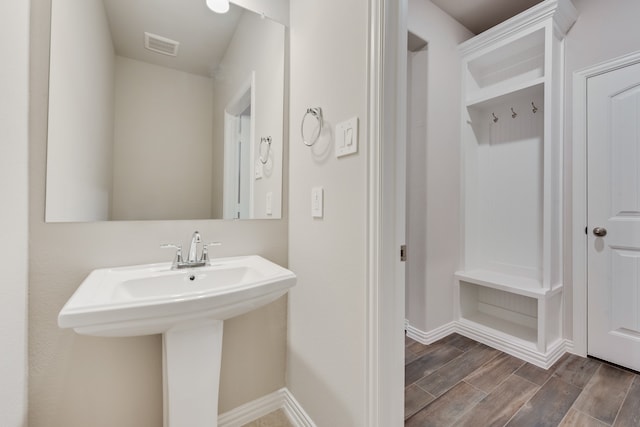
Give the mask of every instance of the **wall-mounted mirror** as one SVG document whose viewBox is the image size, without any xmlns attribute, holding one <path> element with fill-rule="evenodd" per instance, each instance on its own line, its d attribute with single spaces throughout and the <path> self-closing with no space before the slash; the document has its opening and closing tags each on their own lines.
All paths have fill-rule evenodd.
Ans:
<svg viewBox="0 0 640 427">
<path fill-rule="evenodd" d="M 285 34 L 284 26 L 260 15 L 232 4 L 228 13 L 220 15 L 209 10 L 203 0 L 52 0 L 46 200 L 46 222 L 129 220 L 280 218 L 282 203 L 282 176 Z"/>
</svg>

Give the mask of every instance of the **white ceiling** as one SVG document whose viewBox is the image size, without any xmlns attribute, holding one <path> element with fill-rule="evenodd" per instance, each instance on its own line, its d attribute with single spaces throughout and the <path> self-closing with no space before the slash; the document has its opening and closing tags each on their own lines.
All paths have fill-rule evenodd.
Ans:
<svg viewBox="0 0 640 427">
<path fill-rule="evenodd" d="M 541 2 L 543 0 L 430 0 L 436 5 L 463 25 L 476 35 L 496 25 Z"/>
<path fill-rule="evenodd" d="M 245 9 L 232 4 L 230 10 L 225 14 L 217 14 L 207 8 L 204 0 L 104 0 L 105 11 L 108 19 L 115 50 L 117 55 L 209 77 L 221 59 L 232 37 L 239 19 Z M 148 32 L 180 42 L 177 58 L 152 52 L 144 48 L 144 32 Z"/>
</svg>

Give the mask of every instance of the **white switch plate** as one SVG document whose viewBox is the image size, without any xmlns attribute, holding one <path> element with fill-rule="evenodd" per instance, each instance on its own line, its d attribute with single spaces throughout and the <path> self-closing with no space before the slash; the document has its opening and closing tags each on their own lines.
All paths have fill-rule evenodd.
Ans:
<svg viewBox="0 0 640 427">
<path fill-rule="evenodd" d="M 255 164 L 254 172 L 254 176 L 255 180 L 257 180 L 263 178 L 263 166 L 262 164 L 258 159 Z"/>
<path fill-rule="evenodd" d="M 272 215 L 272 209 L 273 193 L 271 192 L 267 192 L 266 195 L 266 215 Z"/>
<path fill-rule="evenodd" d="M 335 134 L 335 151 L 336 157 L 341 157 L 347 155 L 356 153 L 358 150 L 358 118 L 354 117 L 346 121 L 337 124 Z"/>
<path fill-rule="evenodd" d="M 311 191 L 311 197 L 312 217 L 317 218 L 323 218 L 323 187 L 314 187 Z"/>
</svg>

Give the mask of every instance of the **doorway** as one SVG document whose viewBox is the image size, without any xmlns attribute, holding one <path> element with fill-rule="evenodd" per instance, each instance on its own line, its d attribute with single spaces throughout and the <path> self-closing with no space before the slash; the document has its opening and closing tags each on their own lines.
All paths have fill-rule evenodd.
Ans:
<svg viewBox="0 0 640 427">
<path fill-rule="evenodd" d="M 407 92 L 406 155 L 399 153 L 405 163 L 397 168 L 404 174 L 406 184 L 399 194 L 406 192 L 405 212 L 397 217 L 405 220 L 407 256 L 405 267 L 405 316 L 409 324 L 424 329 L 426 289 L 426 224 L 427 199 L 426 188 L 427 172 L 425 167 L 427 152 L 427 92 L 428 70 L 428 43 L 409 30 L 407 40 Z"/>
<path fill-rule="evenodd" d="M 637 125 L 640 118 L 640 64 L 633 64 L 592 77 L 587 82 L 587 208 L 588 227 L 587 240 L 588 308 L 588 354 L 635 370 L 640 372 L 640 176 L 640 132 Z"/>
<path fill-rule="evenodd" d="M 604 63 L 576 73 L 574 83 L 574 245 L 574 341 L 577 353 L 594 356 L 636 370 L 640 370 L 640 181 L 636 172 L 640 169 L 640 131 L 636 128 L 640 117 L 640 52 Z"/>
<path fill-rule="evenodd" d="M 255 122 L 252 107 L 255 103 L 255 73 L 253 73 L 246 83 L 229 103 L 225 109 L 224 115 L 224 158 L 223 219 L 246 219 L 253 217 L 253 199 L 255 167 L 254 152 L 253 147 Z"/>
</svg>

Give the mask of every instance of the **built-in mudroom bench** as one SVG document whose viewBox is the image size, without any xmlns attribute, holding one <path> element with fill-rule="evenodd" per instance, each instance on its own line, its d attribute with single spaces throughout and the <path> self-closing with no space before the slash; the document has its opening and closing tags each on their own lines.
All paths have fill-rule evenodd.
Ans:
<svg viewBox="0 0 640 427">
<path fill-rule="evenodd" d="M 569 0 L 547 0 L 460 45 L 463 69 L 463 97 L 461 143 L 461 208 L 461 251 L 459 270 L 454 274 L 457 328 L 462 334 L 542 367 L 552 365 L 566 350 L 562 330 L 563 309 L 562 232 L 563 76 L 564 36 L 576 19 L 576 11 Z"/>
</svg>

